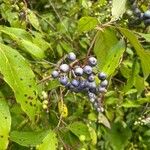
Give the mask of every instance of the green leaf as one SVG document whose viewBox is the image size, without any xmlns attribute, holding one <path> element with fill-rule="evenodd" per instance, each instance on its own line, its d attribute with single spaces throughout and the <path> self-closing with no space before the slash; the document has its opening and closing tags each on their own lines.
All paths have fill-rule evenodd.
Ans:
<svg viewBox="0 0 150 150">
<path fill-rule="evenodd" d="M 91 138 L 91 143 L 94 145 L 98 144 L 97 143 L 97 135 L 95 130 L 91 127 L 89 127 L 89 130 Z"/>
<path fill-rule="evenodd" d="M 131 133 L 130 129 L 126 128 L 125 128 L 120 124 L 122 123 L 115 123 L 114 125 L 113 123 L 111 130 L 108 130 L 106 138 L 110 143 L 114 150 L 124 150 L 124 149 L 128 143 L 129 138 L 131 137 Z"/>
<path fill-rule="evenodd" d="M 116 20 L 120 18 L 118 17 L 122 17 L 123 13 L 124 14 L 126 10 L 126 4 L 127 0 L 113 0 L 112 3 L 112 20 Z"/>
<path fill-rule="evenodd" d="M 98 23 L 98 20 L 96 18 L 92 17 L 88 17 L 90 16 L 86 17 L 82 17 L 78 22 L 78 26 L 77 29 L 78 27 L 78 32 L 85 32 L 86 30 L 86 32 L 91 30 L 95 28 Z"/>
<path fill-rule="evenodd" d="M 3 33 L 3 31 L 9 33 L 7 34 L 12 34 L 19 38 L 21 38 L 25 40 L 32 40 L 32 37 L 30 33 L 25 30 L 20 28 L 16 28 L 10 27 L 0 26 L 0 29 Z"/>
<path fill-rule="evenodd" d="M 29 53 L 36 58 L 37 58 L 41 59 L 45 57 L 44 51 L 36 45 L 29 41 L 25 40 L 21 39 L 23 40 L 20 39 L 18 42 L 18 43 L 23 50 Z"/>
<path fill-rule="evenodd" d="M 8 137 L 9 139 L 9 134 L 11 126 L 11 117 L 10 115 L 8 103 L 6 101 L 2 93 L 0 91 L 0 150 L 6 150 L 9 142 Z"/>
<path fill-rule="evenodd" d="M 125 45 L 123 41 L 118 42 L 115 46 L 114 46 L 110 49 L 109 53 L 106 57 L 105 62 L 103 65 L 101 70 L 107 74 L 108 76 L 113 74 L 116 68 L 119 66 L 120 62 L 121 59 L 125 50 Z"/>
<path fill-rule="evenodd" d="M 57 150 L 58 145 L 58 141 L 56 135 L 53 131 L 49 131 L 48 135 L 43 139 L 42 144 L 41 144 L 37 146 L 37 150 Z"/>
<path fill-rule="evenodd" d="M 16 50 L 9 47 L 5 45 L 1 44 L 0 45 L 0 71 L 4 78 L 4 79 L 12 89 L 13 90 L 17 101 L 21 106 L 22 110 L 29 116 L 32 121 L 34 120 L 35 115 L 36 115 L 39 104 L 39 102 L 37 99 L 37 89 L 36 85 L 35 78 L 34 74 L 29 66 L 29 65 L 25 60 Z"/>
<path fill-rule="evenodd" d="M 28 12 L 27 15 L 28 19 L 31 24 L 35 29 L 40 31 L 41 30 L 39 22 L 37 17 L 34 12 L 29 9 L 28 8 Z"/>
<path fill-rule="evenodd" d="M 86 124 L 85 124 L 81 122 L 75 122 L 71 124 L 67 127 L 73 134 L 75 134 L 79 139 L 81 135 L 83 135 L 87 138 L 84 140 L 88 140 L 86 141 L 90 140 L 90 135 L 89 130 Z"/>
<path fill-rule="evenodd" d="M 140 107 L 140 104 L 136 101 L 126 100 L 121 106 L 125 107 L 126 108 L 135 108 Z"/>
<path fill-rule="evenodd" d="M 150 34 L 138 33 L 141 37 L 142 37 L 148 42 L 150 42 Z"/>
<path fill-rule="evenodd" d="M 119 28 L 120 32 L 126 37 L 134 48 L 135 48 L 136 52 L 139 57 L 141 61 L 142 68 L 145 79 L 149 76 L 150 72 L 150 53 L 149 51 L 145 51 L 141 44 L 139 42 L 137 38 L 133 32 L 127 29 L 123 28 Z"/>
<path fill-rule="evenodd" d="M 144 132 L 144 136 L 149 136 L 150 138 L 150 129 Z"/>
<path fill-rule="evenodd" d="M 106 28 L 102 31 L 98 31 L 96 35 L 96 40 L 94 46 L 94 52 L 97 57 L 97 58 L 99 62 L 98 67 L 101 69 L 104 64 L 105 64 L 105 60 L 107 56 L 108 55 L 110 50 L 113 46 L 117 44 L 118 40 L 117 41 L 116 33 L 113 29 L 109 28 Z"/>
<path fill-rule="evenodd" d="M 32 132 L 15 131 L 12 131 L 10 134 L 10 140 L 19 144 L 20 145 L 28 147 L 29 146 L 35 146 L 41 144 L 44 138 L 48 135 L 49 131 L 47 129 L 46 131 L 42 131 L 34 132 L 30 131 Z"/>
<path fill-rule="evenodd" d="M 98 122 L 102 124 L 108 128 L 111 128 L 110 124 L 108 120 L 105 115 L 104 115 L 101 113 L 99 113 L 98 118 Z"/>
<path fill-rule="evenodd" d="M 16 42 L 17 42 L 17 43 L 22 50 L 24 50 L 24 51 L 29 53 L 35 58 L 41 59 L 45 57 L 44 50 L 42 49 L 32 42 L 31 36 L 27 35 L 24 31 L 24 35 L 22 29 L 21 32 L 20 31 L 21 30 L 16 28 L 10 29 L 12 28 L 7 28 L 3 27 L 5 28 L 0 28 L 0 31 L 10 36 L 10 38 Z M 16 32 L 20 32 L 20 33 L 21 34 L 17 34 Z M 28 36 L 28 38 L 30 39 L 26 40 Z"/>
</svg>

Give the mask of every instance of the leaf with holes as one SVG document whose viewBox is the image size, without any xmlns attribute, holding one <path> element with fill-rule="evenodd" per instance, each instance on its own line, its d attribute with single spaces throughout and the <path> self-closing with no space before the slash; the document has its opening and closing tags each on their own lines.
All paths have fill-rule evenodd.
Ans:
<svg viewBox="0 0 150 150">
<path fill-rule="evenodd" d="M 37 145 L 37 150 L 57 150 L 58 145 L 58 141 L 55 133 L 51 130 L 50 130 L 46 137 L 43 139 L 42 143 L 43 144 Z"/>
<path fill-rule="evenodd" d="M 117 44 L 112 47 L 109 51 L 109 53 L 106 57 L 105 62 L 102 67 L 102 72 L 105 72 L 108 76 L 112 75 L 117 67 L 119 66 L 120 62 L 121 59 L 125 50 L 125 45 L 123 41 L 119 41 Z"/>
<path fill-rule="evenodd" d="M 90 135 L 87 125 L 81 122 L 75 122 L 71 124 L 67 127 L 67 128 L 79 138 L 82 134 L 83 135 L 85 136 L 87 141 L 90 140 Z"/>
<path fill-rule="evenodd" d="M 1 44 L 0 45 L 0 71 L 4 78 L 5 82 L 7 82 L 14 92 L 17 101 L 21 106 L 22 110 L 27 114 L 32 121 L 34 121 L 35 116 L 39 107 L 39 102 L 37 99 L 37 90 L 34 73 L 32 71 L 27 62 L 16 50 L 9 47 L 5 45 Z"/>
<path fill-rule="evenodd" d="M 9 134 L 11 126 L 11 118 L 9 110 L 9 107 L 2 93 L 0 91 L 0 122 L 1 120 L 0 127 L 0 150 L 6 150 L 9 142 L 8 137 L 9 139 Z"/>
</svg>

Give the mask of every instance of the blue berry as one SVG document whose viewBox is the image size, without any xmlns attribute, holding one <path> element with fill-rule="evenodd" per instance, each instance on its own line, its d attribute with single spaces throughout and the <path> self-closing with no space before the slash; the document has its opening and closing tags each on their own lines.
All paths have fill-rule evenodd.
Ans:
<svg viewBox="0 0 150 150">
<path fill-rule="evenodd" d="M 78 87 L 80 82 L 78 80 L 74 79 L 71 81 L 71 84 L 76 87 Z"/>
<path fill-rule="evenodd" d="M 63 85 L 67 85 L 68 81 L 68 78 L 65 76 L 61 76 L 59 81 L 61 81 L 59 82 Z"/>
<path fill-rule="evenodd" d="M 60 65 L 60 70 L 63 72 L 68 72 L 69 70 L 69 66 L 67 64 L 64 64 Z"/>
<path fill-rule="evenodd" d="M 89 99 L 90 98 L 94 98 L 95 100 L 96 96 L 94 93 L 90 92 L 88 92 Z"/>
<path fill-rule="evenodd" d="M 104 73 L 102 72 L 98 74 L 98 78 L 101 80 L 105 80 L 107 77 L 108 76 Z"/>
<path fill-rule="evenodd" d="M 150 19 L 150 10 L 148 10 L 144 13 L 143 18 L 146 19 Z"/>
<path fill-rule="evenodd" d="M 84 90 L 86 87 L 86 81 L 82 80 L 81 80 L 78 87 L 79 90 Z"/>
<path fill-rule="evenodd" d="M 107 91 L 105 87 L 103 87 L 99 86 L 98 89 L 99 92 L 102 93 L 108 92 Z"/>
<path fill-rule="evenodd" d="M 81 67 L 77 67 L 77 69 L 76 67 L 74 71 L 75 75 L 80 76 L 84 75 L 83 74 L 83 69 Z"/>
<path fill-rule="evenodd" d="M 103 80 L 100 84 L 101 87 L 106 87 L 108 85 L 108 81 L 107 80 Z"/>
<path fill-rule="evenodd" d="M 75 61 L 76 59 L 76 55 L 72 52 L 71 51 L 68 55 L 68 59 L 71 61 Z"/>
<path fill-rule="evenodd" d="M 88 86 L 91 90 L 92 89 L 96 88 L 96 83 L 94 82 L 88 82 Z"/>
<path fill-rule="evenodd" d="M 94 66 L 98 65 L 97 64 L 97 59 L 94 57 L 90 57 L 88 61 L 89 65 Z"/>
<path fill-rule="evenodd" d="M 88 80 L 89 82 L 93 82 L 95 79 L 94 75 L 90 75 L 89 77 L 88 75 Z"/>
<path fill-rule="evenodd" d="M 53 78 L 57 78 L 59 76 L 59 72 L 55 70 L 54 70 L 51 75 L 52 75 Z"/>
<path fill-rule="evenodd" d="M 83 69 L 84 72 L 89 75 L 92 74 L 92 67 L 88 65 L 86 65 Z"/>
</svg>

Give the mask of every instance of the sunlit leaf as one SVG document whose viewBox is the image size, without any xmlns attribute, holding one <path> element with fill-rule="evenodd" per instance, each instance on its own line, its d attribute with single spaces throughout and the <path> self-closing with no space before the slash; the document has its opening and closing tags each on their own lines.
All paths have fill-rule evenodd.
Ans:
<svg viewBox="0 0 150 150">
<path fill-rule="evenodd" d="M 20 145 L 28 147 L 31 146 L 35 146 L 41 144 L 44 138 L 48 135 L 49 131 L 50 130 L 44 130 L 46 131 L 41 131 L 37 132 L 33 131 L 35 132 L 29 131 L 31 132 L 16 131 L 12 131 L 10 135 L 10 140 L 19 144 Z"/>
<path fill-rule="evenodd" d="M 12 89 L 13 90 L 17 101 L 21 106 L 21 107 L 25 113 L 29 116 L 31 120 L 34 120 L 35 115 L 36 115 L 39 104 L 39 103 L 37 99 L 37 90 L 36 86 L 35 77 L 32 71 L 27 62 L 16 50 L 9 47 L 5 45 L 1 44 L 0 45 L 0 63 L 1 63 L 0 67 L 0 71 L 4 78 L 4 79 Z"/>
<path fill-rule="evenodd" d="M 92 17 L 88 17 L 90 16 L 86 17 L 82 17 L 78 22 L 78 32 L 90 31 L 91 30 L 95 28 L 98 23 L 98 20 L 96 18 Z"/>
<path fill-rule="evenodd" d="M 112 19 L 115 20 L 119 19 L 119 17 L 120 17 L 125 13 L 126 9 L 126 4 L 127 0 L 112 0 Z"/>
<path fill-rule="evenodd" d="M 0 93 L 0 150 L 6 150 L 9 142 L 9 134 L 11 126 L 11 117 L 10 115 L 8 103 L 7 104 L 6 100 L 1 92 Z"/>
<path fill-rule="evenodd" d="M 53 131 L 50 130 L 47 136 L 43 139 L 42 144 L 41 144 L 37 146 L 37 150 L 57 150 L 58 145 L 58 141 L 56 135 Z"/>
<path fill-rule="evenodd" d="M 124 36 L 126 36 L 126 37 L 134 48 L 135 48 L 136 52 L 139 57 L 140 58 L 143 71 L 144 77 L 147 78 L 149 76 L 150 72 L 150 53 L 149 51 L 145 51 L 141 44 L 139 42 L 137 38 L 133 32 L 127 29 L 123 28 L 119 28 L 119 29 Z"/>
<path fill-rule="evenodd" d="M 78 137 L 78 138 L 82 135 L 84 135 L 86 138 L 86 140 L 90 140 L 90 135 L 87 125 L 81 122 L 75 122 L 71 124 L 68 126 L 68 129 Z"/>
</svg>

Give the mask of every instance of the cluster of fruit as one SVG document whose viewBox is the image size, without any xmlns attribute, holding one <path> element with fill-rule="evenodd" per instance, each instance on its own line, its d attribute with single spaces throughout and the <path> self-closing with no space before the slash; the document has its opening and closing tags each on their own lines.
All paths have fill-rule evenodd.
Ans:
<svg viewBox="0 0 150 150">
<path fill-rule="evenodd" d="M 130 0 L 131 6 L 132 4 L 132 8 L 134 15 L 140 20 L 138 21 L 143 21 L 146 26 L 149 26 L 150 24 L 150 10 L 147 10 L 147 11 L 143 13 L 137 6 L 137 5 L 134 0 Z"/>
<path fill-rule="evenodd" d="M 81 92 L 86 93 L 89 98 L 90 101 L 98 112 L 102 112 L 103 110 L 102 106 L 101 105 L 101 98 L 103 94 L 107 92 L 106 87 L 107 89 L 108 82 L 106 79 L 106 74 L 102 72 L 98 73 L 96 68 L 95 70 L 95 68 L 97 64 L 97 59 L 94 57 L 89 57 L 86 65 L 75 65 L 77 60 L 76 59 L 76 55 L 72 52 L 70 52 L 67 56 L 67 60 L 64 61 L 68 62 L 66 61 L 72 62 L 68 64 L 66 63 L 61 64 L 58 68 L 58 69 L 53 71 L 52 73 L 52 77 L 54 78 L 58 78 L 60 83 L 68 90 L 75 92 Z M 99 82 L 97 85 L 95 78 L 96 80 L 96 75 L 99 80 Z"/>
</svg>

